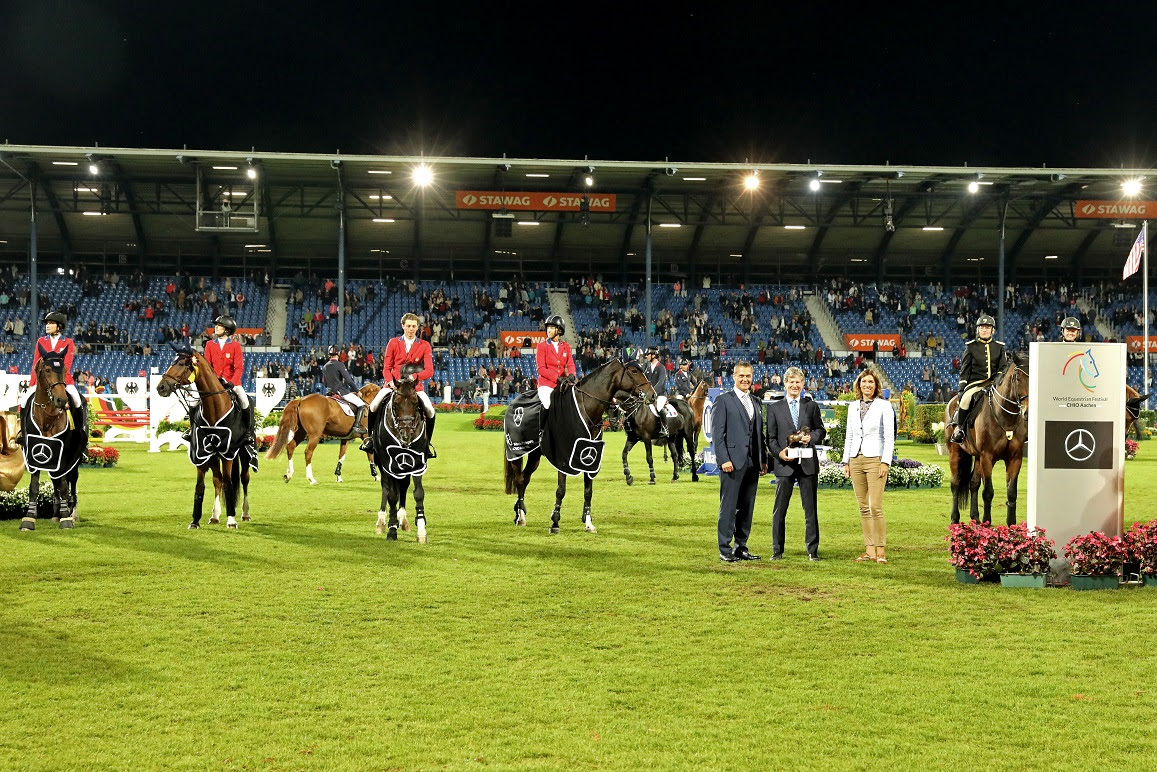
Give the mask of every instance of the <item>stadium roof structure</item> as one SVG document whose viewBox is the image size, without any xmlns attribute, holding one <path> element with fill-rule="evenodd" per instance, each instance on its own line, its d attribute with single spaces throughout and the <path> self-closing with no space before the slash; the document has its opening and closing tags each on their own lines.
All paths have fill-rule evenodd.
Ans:
<svg viewBox="0 0 1157 772">
<path fill-rule="evenodd" d="M 1005 226 L 1005 260 L 1009 282 L 1066 276 L 1081 281 L 1116 277 L 1142 218 L 1157 215 L 1157 204 L 1140 200 L 1157 185 L 1157 171 L 1144 169 L 943 167 L 894 165 L 774 164 L 390 156 L 4 145 L 0 147 L 0 255 L 6 261 L 27 259 L 32 236 L 31 201 L 35 201 L 38 262 L 48 267 L 84 262 L 163 272 L 181 270 L 214 274 L 269 266 L 282 276 L 299 270 L 333 276 L 342 246 L 349 278 L 414 275 L 420 278 L 503 279 L 517 272 L 532 280 L 553 280 L 596 271 L 612 280 L 635 281 L 644 274 L 648 229 L 656 281 L 712 276 L 716 281 L 797 282 L 832 277 L 942 280 L 954 284 L 996 280 L 1002 218 Z M 1126 196 L 1122 184 L 1140 180 L 1140 195 Z"/>
</svg>

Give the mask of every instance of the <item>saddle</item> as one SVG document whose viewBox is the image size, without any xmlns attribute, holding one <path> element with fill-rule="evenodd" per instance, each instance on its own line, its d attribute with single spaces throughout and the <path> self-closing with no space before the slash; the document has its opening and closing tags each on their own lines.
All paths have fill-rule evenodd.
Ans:
<svg viewBox="0 0 1157 772">
<path fill-rule="evenodd" d="M 336 402 L 345 414 L 350 417 L 354 416 L 353 405 L 346 401 L 344 395 L 331 391 L 325 395 L 330 399 Z"/>
</svg>

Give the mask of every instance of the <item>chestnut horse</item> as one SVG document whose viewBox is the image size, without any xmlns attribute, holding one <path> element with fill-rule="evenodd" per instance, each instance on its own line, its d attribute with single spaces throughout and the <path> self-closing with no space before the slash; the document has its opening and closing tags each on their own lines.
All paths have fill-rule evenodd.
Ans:
<svg viewBox="0 0 1157 772">
<path fill-rule="evenodd" d="M 650 475 L 650 484 L 655 484 L 656 478 L 653 459 L 652 446 L 657 445 L 670 449 L 673 463 L 673 482 L 679 480 L 679 467 L 688 460 L 693 482 L 699 481 L 695 459 L 709 384 L 706 380 L 701 380 L 692 393 L 685 399 L 671 399 L 670 402 L 682 420 L 682 426 L 668 437 L 664 437 L 659 434 L 658 420 L 648 407 L 642 406 L 629 416 L 637 441 L 632 441 L 629 431 L 622 451 L 623 469 L 627 484 L 632 486 L 634 479 L 628 466 L 628 454 L 638 440 L 644 443 Z"/>
<path fill-rule="evenodd" d="M 166 398 L 175 393 L 189 409 L 189 390 L 195 389 L 200 401 L 200 415 L 208 425 L 215 425 L 234 408 L 229 389 L 225 387 L 208 362 L 202 355 L 189 348 L 173 347 L 177 354 L 175 361 L 161 377 L 156 392 Z M 210 456 L 207 462 L 196 467 L 197 472 L 192 519 L 188 529 L 199 529 L 205 490 L 204 478 L 207 471 L 212 471 L 215 494 L 215 502 L 210 524 L 219 524 L 220 500 L 224 499 L 227 518 L 227 528 L 237 529 L 236 510 L 239 486 L 243 492 L 242 521 L 250 521 L 248 495 L 250 471 L 245 450 L 243 446 L 232 460 L 218 453 Z M 243 422 L 242 430 L 247 429 Z"/>
<path fill-rule="evenodd" d="M 37 382 L 35 393 L 21 417 L 21 437 L 25 463 L 42 456 L 50 464 L 55 453 L 55 472 L 48 472 L 54 486 L 53 511 L 61 530 L 75 527 L 76 517 L 78 468 L 86 449 L 87 441 L 82 428 L 69 426 L 70 399 L 66 389 L 64 356 L 55 352 L 47 352 L 41 347 L 35 373 Z M 29 504 L 20 526 L 21 531 L 35 530 L 38 511 L 40 473 L 52 467 L 43 465 L 30 472 Z M 47 438 L 38 442 L 35 437 Z"/>
<path fill-rule="evenodd" d="M 325 435 L 340 439 L 339 456 L 334 474 L 338 483 L 343 482 L 342 469 L 349 441 L 355 438 L 353 431 L 353 417 L 346 414 L 333 398 L 317 393 L 289 401 L 285 407 L 274 442 L 266 454 L 267 459 L 276 459 L 284 446 L 287 454 L 288 466 L 283 478 L 286 483 L 290 481 L 294 473 L 293 454 L 298 444 L 308 438 L 308 444 L 305 451 L 306 477 L 312 486 L 318 483 L 312 473 L 312 460 L 315 449 Z M 368 406 L 381 388 L 377 384 L 371 383 L 363 386 L 358 393 Z M 366 453 L 369 459 L 371 476 L 378 477 L 372 453 Z M 367 421 L 363 418 L 363 428 Z"/>
<path fill-rule="evenodd" d="M 14 432 L 10 424 L 10 419 L 16 419 L 13 414 L 0 412 L 0 493 L 15 490 L 24 473 L 24 456 L 20 445 L 12 440 Z"/>
<path fill-rule="evenodd" d="M 567 401 L 573 398 L 578 406 L 577 420 L 582 420 L 589 437 L 601 437 L 605 413 L 609 407 L 617 402 L 628 412 L 633 412 L 638 404 L 654 397 L 654 390 L 637 362 L 613 360 L 602 365 L 571 386 L 558 387 L 554 392 L 551 411 L 547 411 L 546 423 L 551 420 L 551 412 L 564 409 Z M 544 449 L 540 446 L 516 460 L 504 460 L 505 493 L 518 496 L 514 505 L 514 525 L 524 526 L 526 522 L 525 491 L 544 454 Z M 583 523 L 587 532 L 596 532 L 591 512 L 594 473 L 583 473 L 584 487 Z M 567 475 L 559 470 L 550 533 L 559 533 L 562 501 L 565 496 Z M 553 459 L 548 456 L 547 460 L 557 468 L 565 464 L 565 459 Z"/>
<path fill-rule="evenodd" d="M 1028 355 L 1018 352 L 1009 356 L 1008 362 L 984 391 L 977 394 L 974 404 L 974 419 L 963 443 L 947 443 L 953 500 L 951 518 L 953 524 L 959 523 L 961 508 L 970 504 L 970 516 L 973 521 L 979 521 L 978 493 L 982 480 L 984 485 L 984 522 L 991 523 L 991 505 L 994 494 L 992 480 L 993 467 L 997 461 L 1004 461 L 1006 472 L 1006 520 L 1009 525 L 1016 523 L 1017 482 L 1022 462 L 1022 451 L 1027 439 L 1027 416 L 1029 388 Z M 953 397 L 946 406 L 945 423 L 949 424 L 959 397 Z"/>
</svg>

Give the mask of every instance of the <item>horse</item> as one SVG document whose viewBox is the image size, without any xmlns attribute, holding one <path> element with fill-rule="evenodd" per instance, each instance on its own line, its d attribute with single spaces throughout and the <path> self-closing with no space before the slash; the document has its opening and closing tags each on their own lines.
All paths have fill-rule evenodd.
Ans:
<svg viewBox="0 0 1157 772">
<path fill-rule="evenodd" d="M 0 493 L 15 490 L 24 474 L 24 455 L 19 443 L 12 440 L 14 432 L 9 419 L 15 420 L 15 415 L 8 413 L 0 413 Z"/>
<path fill-rule="evenodd" d="M 349 441 L 355 437 L 352 416 L 346 415 L 336 400 L 321 394 L 310 394 L 304 397 L 292 400 L 285 406 L 274 442 L 266 454 L 267 459 L 276 459 L 284 446 L 287 454 L 288 466 L 283 478 L 286 483 L 290 481 L 294 473 L 293 454 L 298 444 L 308 437 L 308 444 L 305 450 L 306 478 L 312 486 L 318 483 L 312 473 L 312 458 L 317 445 L 325 435 L 340 439 L 339 456 L 334 474 L 338 483 L 343 482 L 342 469 Z M 381 388 L 376 384 L 371 383 L 364 386 L 357 392 L 368 405 Z M 372 478 L 378 477 L 372 453 L 367 453 Z"/>
<path fill-rule="evenodd" d="M 397 541 L 398 529 L 409 530 L 406 509 L 406 494 L 412 479 L 414 487 L 415 523 L 418 543 L 427 543 L 426 521 L 424 507 L 424 488 L 422 479 L 426 466 L 429 438 L 425 430 L 425 413 L 417 393 L 415 383 L 404 377 L 421 371 L 421 365 L 407 364 L 401 369 L 402 380 L 394 383 L 392 392 L 377 409 L 381 416 L 372 433 L 373 459 L 381 469 L 380 479 L 382 494 L 376 527 L 376 534 L 386 533 L 387 540 Z"/>
<path fill-rule="evenodd" d="M 20 526 L 21 531 L 35 530 L 38 511 L 40 473 L 47 470 L 54 486 L 53 513 L 61 530 L 75 527 L 76 518 L 78 469 L 88 443 L 82 426 L 69 427 L 70 401 L 66 386 L 63 354 L 48 352 L 41 348 L 35 371 L 37 383 L 32 401 L 21 415 L 21 436 L 24 461 L 30 472 L 29 504 Z"/>
<path fill-rule="evenodd" d="M 1131 386 L 1125 384 L 1125 400 L 1126 404 L 1124 420 L 1125 429 L 1124 433 L 1127 438 L 1130 428 L 1134 427 L 1145 400 L 1148 398 L 1149 394 L 1141 394 Z M 1140 434 L 1141 430 L 1138 426 L 1135 431 L 1137 439 L 1141 439 Z"/>
<path fill-rule="evenodd" d="M 226 447 L 217 446 L 215 451 L 207 452 L 202 463 L 194 461 L 194 448 L 190 447 L 190 459 L 197 469 L 197 477 L 190 530 L 199 529 L 205 490 L 204 478 L 207 471 L 212 472 L 215 495 L 214 505 L 209 523 L 218 525 L 222 500 L 224 498 L 228 529 L 237 529 L 236 510 L 239 486 L 243 493 L 242 521 L 250 521 L 248 494 L 250 475 L 249 465 L 245 461 L 245 449 L 237 450 L 231 459 L 224 455 L 238 445 L 238 439 L 229 434 L 232 440 Z M 189 409 L 189 390 L 196 389 L 200 402 L 200 414 L 208 429 L 215 427 L 234 407 L 231 397 L 231 390 L 224 387 L 206 359 L 189 347 L 173 347 L 177 358 L 161 377 L 157 387 L 158 394 L 166 398 L 175 393 Z M 244 432 L 247 428 L 243 423 L 232 426 L 231 431 Z M 197 428 L 194 432 L 193 441 L 198 442 Z"/>
<path fill-rule="evenodd" d="M 637 362 L 612 360 L 600 366 L 573 385 L 561 385 L 554 391 L 551 408 L 545 418 L 547 431 L 553 433 L 557 425 L 561 440 L 582 440 L 577 434 L 567 433 L 563 420 L 567 402 L 573 399 L 578 409 L 577 419 L 581 421 L 590 441 L 599 443 L 606 411 L 616 401 L 627 413 L 634 412 L 638 405 L 654 399 L 655 391 Z M 525 491 L 543 456 L 559 471 L 550 533 L 560 533 L 561 506 L 566 492 L 566 474 L 560 469 L 572 466 L 556 455 L 549 444 L 545 449 L 541 444 L 515 460 L 504 459 L 505 493 L 516 495 L 514 523 L 518 526 L 526 525 Z M 593 472 L 578 472 L 584 477 L 584 505 L 582 518 L 586 532 L 597 533 L 591 513 L 591 500 L 597 467 Z M 509 445 L 510 429 L 507 424 L 504 433 Z M 594 445 L 583 450 L 593 455 Z M 507 410 L 507 421 L 512 413 Z"/>
<path fill-rule="evenodd" d="M 644 442 L 650 475 L 649 484 L 655 484 L 656 479 L 651 445 L 659 445 L 665 449 L 670 447 L 672 452 L 673 472 L 672 482 L 678 481 L 680 468 L 688 459 L 693 482 L 699 482 L 695 458 L 708 387 L 707 381 L 701 381 L 687 399 L 671 399 L 670 403 L 678 413 L 679 424 L 668 437 L 660 436 L 658 419 L 648 407 L 640 407 L 623 422 L 626 438 L 622 454 L 623 470 L 627 484 L 632 486 L 634 479 L 628 466 L 628 454 L 638 441 Z"/>
<path fill-rule="evenodd" d="M 1004 461 L 1006 469 L 1006 520 L 1009 525 L 1016 523 L 1017 482 L 1022 462 L 1022 451 L 1027 439 L 1027 416 L 1029 388 L 1028 356 L 1018 351 L 1010 356 L 1007 363 L 984 391 L 976 394 L 979 404 L 974 404 L 972 424 L 963 443 L 947 443 L 953 500 L 951 518 L 953 524 L 959 523 L 961 508 L 970 504 L 970 516 L 973 521 L 979 521 L 978 490 L 982 480 L 984 485 L 984 523 L 991 523 L 991 506 L 993 495 L 992 472 L 996 461 Z M 945 423 L 949 423 L 958 399 L 955 395 L 946 406 Z"/>
</svg>

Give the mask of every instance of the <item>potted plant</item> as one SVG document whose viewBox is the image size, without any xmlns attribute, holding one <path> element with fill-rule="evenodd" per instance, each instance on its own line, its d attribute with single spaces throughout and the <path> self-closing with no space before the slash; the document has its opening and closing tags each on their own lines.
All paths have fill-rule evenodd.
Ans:
<svg viewBox="0 0 1157 772">
<path fill-rule="evenodd" d="M 1145 523 L 1137 522 L 1132 525 L 1125 538 L 1130 554 L 1129 561 L 1138 563 L 1144 586 L 1157 587 L 1157 519 Z"/>
<path fill-rule="evenodd" d="M 949 533 L 946 539 L 949 543 L 950 563 L 956 570 L 956 577 L 959 582 L 969 584 L 994 580 L 1001 571 L 1000 552 L 1000 540 L 996 531 L 991 525 L 971 521 L 964 524 L 949 525 Z"/>
<path fill-rule="evenodd" d="M 931 423 L 932 433 L 938 455 L 946 455 L 947 451 L 945 427 L 944 422 Z"/>
<path fill-rule="evenodd" d="M 1072 569 L 1072 589 L 1114 589 L 1120 587 L 1120 574 L 1124 563 L 1128 556 L 1128 550 L 1124 540 L 1118 536 L 1110 537 L 1100 531 L 1072 537 L 1064 549 L 1064 555 L 1070 562 Z"/>
<path fill-rule="evenodd" d="M 1038 528 L 1031 532 L 1025 523 L 997 527 L 1000 560 L 1002 565 L 1001 582 L 1003 587 L 1018 587 L 1041 588 L 1045 587 L 1051 561 L 1057 557 L 1053 540 L 1048 539 L 1043 528 Z"/>
<path fill-rule="evenodd" d="M 1126 460 L 1132 460 L 1135 458 L 1139 448 L 1137 440 L 1127 439 L 1125 441 L 1125 456 Z"/>
</svg>

